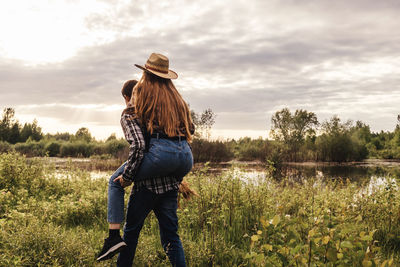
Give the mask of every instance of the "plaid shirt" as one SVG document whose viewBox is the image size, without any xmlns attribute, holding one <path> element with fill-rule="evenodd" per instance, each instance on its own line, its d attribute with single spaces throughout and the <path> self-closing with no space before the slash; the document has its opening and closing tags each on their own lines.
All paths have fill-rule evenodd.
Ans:
<svg viewBox="0 0 400 267">
<path fill-rule="evenodd" d="M 144 155 L 145 146 L 145 142 L 143 134 L 139 123 L 136 116 L 133 112 L 133 108 L 128 108 L 123 111 L 120 122 L 126 139 L 129 142 L 130 146 L 127 164 L 122 175 L 125 180 L 129 181 L 133 181 L 134 176 L 138 170 L 141 162 L 142 162 Z"/>
<path fill-rule="evenodd" d="M 128 181 L 132 181 L 139 168 L 144 156 L 145 146 L 145 139 L 141 127 L 132 107 L 128 107 L 128 108 L 124 110 L 121 116 L 121 125 L 126 139 L 130 144 L 129 156 L 128 157 L 127 164 L 122 175 L 123 179 Z M 137 191 L 143 187 L 157 194 L 161 194 L 171 190 L 178 190 L 180 183 L 178 179 L 174 177 L 161 177 L 159 178 L 151 178 L 135 182 L 133 190 Z"/>
</svg>

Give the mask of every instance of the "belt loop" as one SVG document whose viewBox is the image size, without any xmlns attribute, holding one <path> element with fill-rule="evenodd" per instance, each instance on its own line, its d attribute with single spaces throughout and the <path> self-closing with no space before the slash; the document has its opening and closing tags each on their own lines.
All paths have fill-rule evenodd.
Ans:
<svg viewBox="0 0 400 267">
<path fill-rule="evenodd" d="M 181 136 L 179 134 L 178 139 L 180 143 L 181 141 Z"/>
</svg>

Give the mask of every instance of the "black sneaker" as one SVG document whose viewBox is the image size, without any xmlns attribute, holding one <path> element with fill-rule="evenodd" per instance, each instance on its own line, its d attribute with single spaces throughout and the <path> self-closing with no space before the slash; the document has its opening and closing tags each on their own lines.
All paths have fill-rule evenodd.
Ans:
<svg viewBox="0 0 400 267">
<path fill-rule="evenodd" d="M 103 247 L 96 260 L 101 261 L 106 260 L 111 258 L 120 251 L 127 246 L 123 240 L 119 235 L 114 237 L 110 237 L 105 239 Z"/>
</svg>

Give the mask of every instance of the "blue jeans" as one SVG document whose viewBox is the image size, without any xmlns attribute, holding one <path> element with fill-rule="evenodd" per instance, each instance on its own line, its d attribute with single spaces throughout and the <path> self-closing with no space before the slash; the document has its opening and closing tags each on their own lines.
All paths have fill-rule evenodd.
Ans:
<svg viewBox="0 0 400 267">
<path fill-rule="evenodd" d="M 113 180 L 119 176 L 122 175 L 125 168 L 126 162 L 119 167 L 109 179 L 108 194 L 108 200 L 107 219 L 109 223 L 122 223 L 124 219 L 124 188 L 120 185 L 119 181 L 115 182 Z"/>
<path fill-rule="evenodd" d="M 182 180 L 185 175 L 190 171 L 193 165 L 193 159 L 191 149 L 186 141 L 173 141 L 166 139 L 159 139 L 153 138 L 150 140 L 149 151 L 145 153 L 139 169 L 133 181 L 137 181 L 150 178 L 169 176 L 176 177 Z M 124 219 L 124 189 L 117 180 L 117 182 L 112 181 L 118 176 L 122 175 L 126 164 L 125 161 L 114 173 L 110 178 L 108 190 L 108 223 L 122 223 Z"/>
<path fill-rule="evenodd" d="M 145 219 L 151 210 L 153 210 L 158 220 L 162 247 L 169 258 L 171 265 L 177 267 L 186 266 L 184 253 L 181 241 L 179 235 L 177 234 L 178 226 L 178 218 L 176 213 L 177 207 L 177 190 L 172 190 L 162 194 L 156 194 L 150 191 L 146 188 L 142 188 L 138 191 L 131 194 L 128 206 L 127 219 L 124 229 L 124 234 L 123 238 L 127 245 L 127 246 L 120 254 L 117 261 L 117 266 L 132 266 L 133 261 L 140 232 Z"/>
</svg>

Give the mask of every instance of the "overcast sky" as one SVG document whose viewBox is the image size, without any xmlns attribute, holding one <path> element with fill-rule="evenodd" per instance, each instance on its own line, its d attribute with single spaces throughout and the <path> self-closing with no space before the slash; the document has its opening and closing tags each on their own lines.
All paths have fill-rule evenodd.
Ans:
<svg viewBox="0 0 400 267">
<path fill-rule="evenodd" d="M 272 114 L 287 106 L 290 110 L 303 109 L 315 112 L 321 122 L 336 114 L 343 119 L 361 120 L 370 125 L 373 131 L 393 130 L 400 110 L 400 1 L 353 0 L 349 1 L 307 0 L 183 1 L 65 0 L 50 1 L 38 0 L 1 1 L 0 8 L 0 108 L 13 107 L 20 122 L 32 121 L 35 117 L 45 132 L 74 132 L 81 127 L 86 127 L 99 139 L 106 138 L 112 133 L 123 136 L 118 122 L 123 105 L 120 89 L 125 80 L 140 77 L 141 71 L 132 64 L 144 64 L 151 52 L 159 52 L 170 57 L 170 68 L 180 74 L 175 84 L 192 109 L 198 112 L 211 108 L 217 115 L 213 137 L 268 136 Z"/>
</svg>

